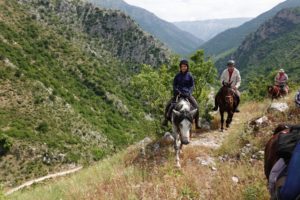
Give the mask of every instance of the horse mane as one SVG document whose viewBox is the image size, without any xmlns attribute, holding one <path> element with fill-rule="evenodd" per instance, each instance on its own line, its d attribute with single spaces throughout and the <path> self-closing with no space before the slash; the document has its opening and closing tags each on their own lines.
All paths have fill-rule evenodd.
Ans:
<svg viewBox="0 0 300 200">
<path fill-rule="evenodd" d="M 181 112 L 185 111 L 189 111 L 190 107 L 191 107 L 190 103 L 186 100 L 182 98 L 176 103 L 175 108 L 175 110 Z M 188 105 L 189 107 L 189 108 L 187 107 Z"/>
<path fill-rule="evenodd" d="M 192 122 L 193 120 L 193 116 L 189 114 L 189 112 L 191 108 L 191 104 L 186 100 L 182 98 L 178 101 L 178 102 L 175 107 L 175 110 L 180 112 L 181 113 L 180 116 L 175 115 L 174 118 L 174 120 L 175 124 L 179 124 L 183 119 L 186 119 Z"/>
</svg>

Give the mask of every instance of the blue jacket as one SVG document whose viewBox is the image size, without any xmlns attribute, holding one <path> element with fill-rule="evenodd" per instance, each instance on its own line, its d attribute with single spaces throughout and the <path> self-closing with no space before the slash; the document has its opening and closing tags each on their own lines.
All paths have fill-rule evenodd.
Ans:
<svg viewBox="0 0 300 200">
<path fill-rule="evenodd" d="M 191 96 L 194 88 L 194 79 L 190 72 L 186 72 L 186 73 L 179 72 L 175 77 L 174 79 L 173 86 L 173 90 L 174 96 L 176 96 L 180 93 L 183 95 L 187 96 Z"/>
</svg>

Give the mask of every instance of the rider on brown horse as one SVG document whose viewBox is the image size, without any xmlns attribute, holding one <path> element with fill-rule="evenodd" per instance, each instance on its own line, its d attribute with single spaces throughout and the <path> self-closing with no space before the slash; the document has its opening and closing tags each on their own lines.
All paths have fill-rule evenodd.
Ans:
<svg viewBox="0 0 300 200">
<path fill-rule="evenodd" d="M 280 88 L 281 92 L 282 94 L 282 92 L 287 94 L 288 92 L 288 85 L 287 87 L 288 76 L 285 72 L 284 69 L 280 69 L 278 72 L 278 73 L 275 78 L 275 85 Z"/>
<path fill-rule="evenodd" d="M 187 60 L 181 60 L 179 65 L 180 69 L 180 71 L 175 77 L 173 83 L 173 92 L 174 96 L 172 98 L 167 104 L 165 111 L 165 118 L 162 124 L 163 126 L 167 126 L 168 122 L 171 118 L 171 114 L 177 99 L 177 97 L 182 97 L 188 100 L 190 104 L 191 104 L 193 108 L 197 109 L 197 111 L 195 115 L 195 119 L 196 127 L 198 130 L 200 128 L 199 115 L 199 108 L 198 104 L 196 100 L 192 95 L 192 94 L 194 87 L 194 79 L 192 75 L 189 71 L 189 64 Z"/>
<path fill-rule="evenodd" d="M 235 68 L 235 61 L 233 60 L 229 60 L 227 63 L 227 69 L 224 70 L 221 76 L 221 82 L 224 86 L 224 83 L 229 84 L 230 84 L 235 95 L 236 100 L 237 104 L 235 111 L 235 112 L 239 112 L 238 107 L 240 100 L 240 93 L 238 90 L 239 87 L 241 83 L 241 77 L 239 72 L 240 71 Z M 220 89 L 215 98 L 215 106 L 212 110 L 217 111 L 219 106 L 218 103 L 218 99 L 220 95 L 221 91 Z"/>
</svg>

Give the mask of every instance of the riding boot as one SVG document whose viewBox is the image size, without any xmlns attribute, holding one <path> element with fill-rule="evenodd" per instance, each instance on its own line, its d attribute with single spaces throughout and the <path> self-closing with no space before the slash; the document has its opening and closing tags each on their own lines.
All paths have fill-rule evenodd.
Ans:
<svg viewBox="0 0 300 200">
<path fill-rule="evenodd" d="M 172 103 L 173 99 L 171 99 L 167 104 L 166 109 L 165 107 L 164 119 L 162 123 L 162 126 L 168 126 L 168 122 L 170 119 L 170 110 Z"/>
<path fill-rule="evenodd" d="M 216 94 L 215 101 L 215 107 L 214 105 L 213 111 L 217 111 L 218 109 L 217 95 Z"/>
<path fill-rule="evenodd" d="M 197 111 L 195 115 L 195 125 L 196 129 L 201 129 L 201 127 L 199 115 L 199 111 Z"/>
<path fill-rule="evenodd" d="M 236 97 L 237 104 L 235 110 L 236 113 L 239 113 L 240 111 L 238 108 L 240 102 L 240 98 L 237 94 Z"/>
</svg>

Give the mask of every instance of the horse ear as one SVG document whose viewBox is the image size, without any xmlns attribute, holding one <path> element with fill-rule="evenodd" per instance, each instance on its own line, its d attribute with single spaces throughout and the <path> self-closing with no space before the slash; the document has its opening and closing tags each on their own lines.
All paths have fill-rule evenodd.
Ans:
<svg viewBox="0 0 300 200">
<path fill-rule="evenodd" d="M 173 109 L 173 111 L 172 111 L 176 116 L 180 116 L 181 113 Z"/>
<path fill-rule="evenodd" d="M 195 109 L 191 111 L 190 110 L 190 114 L 193 118 L 194 117 L 196 113 L 196 112 L 199 110 Z"/>
</svg>

